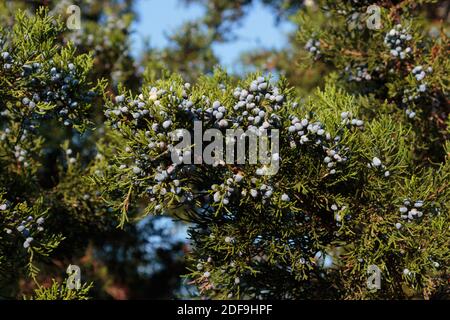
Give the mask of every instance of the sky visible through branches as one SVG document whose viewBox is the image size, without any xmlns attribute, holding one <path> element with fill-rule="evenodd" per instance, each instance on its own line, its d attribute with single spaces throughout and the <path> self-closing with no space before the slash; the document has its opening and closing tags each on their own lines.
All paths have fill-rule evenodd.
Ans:
<svg viewBox="0 0 450 320">
<path fill-rule="evenodd" d="M 271 13 L 270 8 L 263 6 L 258 2 L 251 7 L 248 13 L 234 30 L 236 36 L 236 40 L 226 43 L 214 45 L 214 51 L 218 56 L 222 66 L 227 68 L 231 72 L 237 72 L 239 68 L 235 66 L 240 54 L 253 48 L 281 48 L 287 44 L 287 33 L 293 30 L 294 26 L 288 22 L 275 23 L 275 16 Z M 190 5 L 188 6 L 181 4 L 179 0 L 139 0 L 136 5 L 136 10 L 139 14 L 139 21 L 136 22 L 133 29 L 135 33 L 133 37 L 133 53 L 136 57 L 142 51 L 145 39 L 149 39 L 151 47 L 161 48 L 167 45 L 167 35 L 175 31 L 181 25 L 185 22 L 194 20 L 200 18 L 204 13 L 202 8 L 198 5 Z"/>
</svg>

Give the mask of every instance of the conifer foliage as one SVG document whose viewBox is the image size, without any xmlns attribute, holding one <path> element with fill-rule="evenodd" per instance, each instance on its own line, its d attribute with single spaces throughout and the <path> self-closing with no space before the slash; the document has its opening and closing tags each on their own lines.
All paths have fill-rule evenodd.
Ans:
<svg viewBox="0 0 450 320">
<path fill-rule="evenodd" d="M 214 32 L 197 41 L 192 59 L 203 63 L 198 67 L 173 57 L 162 62 L 155 60 L 159 53 L 149 51 L 143 61 L 147 70 L 142 74 L 129 74 L 99 67 L 107 53 L 79 49 L 70 41 L 60 41 L 66 31 L 62 22 L 41 8 L 33 16 L 19 11 L 11 28 L 2 28 L 0 38 L 0 295 L 16 295 L 18 279 L 33 279 L 35 288 L 30 299 L 87 299 L 92 284 L 84 283 L 80 290 L 70 291 L 62 280 L 43 287 L 38 278 L 54 260 L 79 256 L 87 246 L 85 239 L 98 239 L 117 228 L 126 229 L 151 216 L 166 216 L 188 224 L 189 244 L 185 274 L 200 296 L 215 299 L 363 299 L 448 298 L 450 184 L 448 98 L 448 29 L 445 23 L 431 26 L 434 1 L 307 1 L 302 5 L 288 1 L 284 7 L 272 1 L 263 2 L 278 10 L 281 18 L 292 13 L 299 28 L 288 51 L 269 54 L 277 59 L 275 74 L 259 72 L 232 76 L 219 67 L 209 70 L 216 61 L 208 46 L 215 41 L 227 41 L 218 35 L 231 26 L 214 22 L 214 16 L 230 10 L 230 22 L 238 20 L 252 1 L 240 1 L 230 8 L 219 0 L 214 0 L 201 23 Z M 277 167 L 273 173 L 268 163 L 226 162 L 227 152 L 215 150 L 213 163 L 195 161 L 197 147 L 204 154 L 211 151 L 206 143 L 199 146 L 193 140 L 179 149 L 180 133 L 195 135 L 197 123 L 224 135 L 231 129 L 242 129 L 249 136 L 279 138 L 279 149 L 266 150 Z M 304 74 L 322 74 L 318 88 L 289 77 Z M 112 55 L 119 66 L 130 63 L 125 41 L 120 37 L 122 54 Z M 380 286 L 374 288 L 368 281 L 375 268 L 381 277 Z M 268 52 L 245 55 L 266 57 Z M 225 149 L 228 140 L 219 143 Z"/>
</svg>

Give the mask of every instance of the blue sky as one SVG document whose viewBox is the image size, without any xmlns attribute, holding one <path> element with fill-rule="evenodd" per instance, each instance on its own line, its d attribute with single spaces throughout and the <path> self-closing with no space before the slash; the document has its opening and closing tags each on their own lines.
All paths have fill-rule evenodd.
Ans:
<svg viewBox="0 0 450 320">
<path fill-rule="evenodd" d="M 289 23 L 284 23 L 280 25 L 275 25 L 275 18 L 269 8 L 263 6 L 257 2 L 251 9 L 243 20 L 241 24 L 236 26 L 234 33 L 237 37 L 237 40 L 228 43 L 215 45 L 213 49 L 218 56 L 222 65 L 226 67 L 229 71 L 236 71 L 234 65 L 240 53 L 256 48 L 281 48 L 287 43 L 287 33 L 294 27 Z M 144 40 L 148 38 L 152 47 L 162 48 L 167 44 L 167 39 L 165 35 L 175 30 L 183 23 L 202 16 L 203 12 L 202 8 L 197 5 L 186 6 L 182 4 L 180 0 L 138 0 L 136 8 L 141 19 L 132 27 L 135 32 L 133 39 L 133 51 L 136 56 L 142 50 Z"/>
</svg>

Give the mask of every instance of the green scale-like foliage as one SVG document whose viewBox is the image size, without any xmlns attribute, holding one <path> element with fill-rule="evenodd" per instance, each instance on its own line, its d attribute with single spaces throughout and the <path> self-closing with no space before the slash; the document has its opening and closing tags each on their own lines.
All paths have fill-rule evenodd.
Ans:
<svg viewBox="0 0 450 320">
<path fill-rule="evenodd" d="M 305 103 L 299 103 L 292 90 L 282 81 L 255 92 L 250 86 L 258 81 L 268 83 L 268 78 L 252 77 L 238 84 L 219 71 L 213 78 L 205 77 L 192 86 L 175 77 L 146 87 L 138 97 L 124 93 L 108 104 L 106 112 L 112 132 L 103 159 L 94 179 L 115 208 L 122 211 L 121 222 L 128 218 L 127 211 L 139 205 L 144 206 L 147 213 L 168 213 L 194 222 L 190 230 L 193 246 L 191 274 L 201 293 L 216 298 L 236 297 L 245 298 L 282 298 L 333 297 L 337 298 L 404 297 L 414 294 L 434 294 L 437 287 L 444 285 L 442 275 L 446 273 L 448 240 L 448 163 L 435 169 L 413 170 L 415 137 L 411 124 L 393 120 L 402 117 L 401 110 L 388 116 L 380 112 L 370 121 L 357 119 L 363 114 L 365 101 L 350 96 L 330 85 L 318 92 Z M 208 117 L 208 110 L 215 105 L 224 107 L 227 126 L 248 128 L 252 125 L 236 106 L 241 100 L 242 87 L 256 96 L 262 95 L 256 105 L 266 112 L 261 122 L 268 121 L 269 128 L 280 129 L 280 171 L 272 176 L 257 175 L 259 165 L 173 165 L 169 152 L 174 145 L 170 132 L 176 128 L 193 129 L 193 120 L 203 119 L 203 127 L 224 129 L 219 120 Z M 383 275 L 383 289 L 372 294 L 366 285 L 368 265 L 378 265 Z M 399 209 L 406 199 L 421 210 L 420 217 L 402 218 Z M 300 134 L 289 129 L 303 120 L 320 127 L 322 133 L 304 123 L 306 140 L 301 143 Z M 413 234 L 428 234 L 427 241 Z M 266 92 L 273 97 L 264 98 Z"/>
<path fill-rule="evenodd" d="M 57 255 L 62 256 L 77 249 L 81 234 L 90 228 L 99 230 L 103 222 L 92 210 L 98 204 L 103 208 L 103 203 L 95 202 L 95 190 L 80 186 L 85 169 L 68 147 L 68 140 L 74 135 L 79 135 L 90 126 L 88 115 L 95 97 L 104 87 L 103 82 L 93 85 L 87 78 L 93 61 L 88 54 L 76 55 L 74 47 L 70 44 L 62 46 L 58 39 L 64 29 L 62 24 L 41 10 L 33 17 L 22 12 L 17 13 L 13 28 L 3 28 L 0 32 L 1 43 L 0 94 L 0 229 L 0 270 L 0 294 L 7 296 L 14 291 L 18 281 L 26 272 L 35 280 L 39 268 L 37 264 L 42 261 L 48 261 L 51 253 L 57 250 Z"/>
<path fill-rule="evenodd" d="M 449 66 L 448 55 L 448 24 L 441 22 L 430 23 L 426 16 L 427 12 L 426 3 L 435 1 L 387 3 L 376 1 L 361 1 L 356 4 L 338 1 L 320 1 L 316 7 L 301 11 L 296 17 L 296 22 L 300 27 L 297 37 L 300 43 L 315 61 L 327 64 L 336 73 L 335 78 L 339 85 L 352 94 L 372 97 L 381 103 L 388 101 L 395 108 L 404 109 L 404 121 L 414 122 L 416 133 L 423 138 L 417 142 L 416 156 L 421 160 L 427 157 L 435 161 L 442 161 L 445 154 L 442 144 L 449 137 L 444 123 L 448 116 L 448 92 L 449 88 L 448 75 Z M 369 8 L 376 4 L 378 16 Z"/>
<path fill-rule="evenodd" d="M 230 22 L 239 20 L 249 0 L 232 5 L 218 0 L 200 23 L 184 25 L 191 37 L 173 36 L 177 46 L 158 52 L 149 52 L 147 68 L 139 90 L 126 72 L 117 78 L 110 73 L 127 69 L 127 18 L 117 34 L 114 27 L 97 30 L 94 17 L 88 29 L 99 37 L 79 37 L 80 50 L 60 38 L 68 36 L 62 24 L 40 10 L 35 17 L 19 13 L 11 27 L 1 30 L 0 95 L 0 296 L 16 295 L 19 280 L 27 273 L 37 284 L 32 299 L 85 299 L 90 285 L 75 292 L 56 282 L 48 288 L 38 284 L 39 267 L 49 265 L 50 258 L 79 259 L 89 239 L 101 242 L 118 227 L 128 229 L 149 215 L 164 215 L 189 222 L 190 247 L 188 279 L 197 286 L 200 296 L 218 299 L 246 298 L 429 298 L 446 297 L 449 259 L 449 221 L 448 64 L 445 25 L 439 36 L 429 34 L 426 20 L 419 24 L 411 2 L 345 2 L 323 1 L 301 9 L 296 20 L 300 27 L 297 44 L 277 55 L 279 72 L 293 79 L 255 73 L 241 79 L 218 69 L 209 75 L 215 60 L 209 44 L 223 39 L 220 33 L 230 27 L 214 18 L 215 14 Z M 267 167 L 259 163 L 229 164 L 219 160 L 214 164 L 175 164 L 172 158 L 177 146 L 176 129 L 194 130 L 194 121 L 202 121 L 203 130 L 240 128 L 257 132 L 280 130 L 280 151 L 271 158 L 280 160 L 278 173 L 264 176 Z M 383 28 L 376 30 L 359 27 L 368 4 L 379 3 Z M 368 272 L 375 265 L 381 272 L 381 289 L 368 289 Z M 310 56 L 312 80 L 303 86 L 297 75 L 308 78 L 302 69 L 306 55 Z M 111 40 L 111 55 L 103 49 L 87 54 L 102 36 Z M 390 45 L 392 38 L 403 33 L 401 51 Z M 100 118 L 103 111 L 107 123 L 96 131 L 91 124 Z M 101 79 L 96 86 L 90 81 L 103 76 L 112 81 L 109 86 Z M 298 9 L 289 1 L 280 13 Z M 302 58 L 301 66 L 294 66 L 290 59 Z M 318 73 L 328 73 L 325 79 L 317 82 Z M 226 19 L 223 15 L 229 9 L 237 11 Z M 312 90 L 316 82 L 324 83 L 322 89 Z M 115 95 L 116 80 L 123 82 Z M 129 242 L 136 245 L 141 240 L 131 237 Z"/>
</svg>

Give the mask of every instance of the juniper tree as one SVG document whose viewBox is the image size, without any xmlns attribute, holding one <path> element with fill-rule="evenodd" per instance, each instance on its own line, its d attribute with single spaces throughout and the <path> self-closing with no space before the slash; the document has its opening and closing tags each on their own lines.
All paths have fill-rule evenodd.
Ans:
<svg viewBox="0 0 450 320">
<path fill-rule="evenodd" d="M 66 28 L 60 33 L 59 40 L 64 44 L 71 42 L 76 48 L 78 53 L 91 53 L 93 58 L 93 67 L 90 75 L 94 80 L 103 78 L 108 80 L 110 90 L 114 90 L 119 82 L 126 83 L 128 87 L 135 88 L 139 82 L 136 68 L 129 49 L 129 40 L 131 24 L 136 18 L 136 14 L 133 9 L 133 1 L 129 0 L 117 1 L 104 0 L 100 1 L 86 1 L 82 0 L 72 1 L 61 0 L 55 1 L 26 1 L 18 0 L 5 2 L 0 9 L 2 22 L 12 25 L 14 21 L 14 17 L 17 10 L 23 10 L 32 15 L 38 9 L 43 7 L 48 9 L 50 15 L 55 18 L 60 17 L 63 23 L 68 25 L 71 17 L 76 18 L 74 22 L 79 22 L 80 26 L 69 26 L 73 29 Z M 79 12 L 70 11 L 72 5 L 79 7 Z"/>
<path fill-rule="evenodd" d="M 199 287 L 201 293 L 215 298 L 248 297 L 299 298 L 304 297 L 405 297 L 407 288 L 417 294 L 430 296 L 445 282 L 443 278 L 448 260 L 448 162 L 437 168 L 418 170 L 413 166 L 415 137 L 409 126 L 380 111 L 369 121 L 360 120 L 363 100 L 355 99 L 332 86 L 320 91 L 305 104 L 299 103 L 284 82 L 275 87 L 265 78 L 252 78 L 238 84 L 232 83 L 221 73 L 212 78 L 204 78 L 193 87 L 176 78 L 144 87 L 140 96 L 120 95 L 106 109 L 113 130 L 114 149 L 108 153 L 95 178 L 117 210 L 121 210 L 120 221 L 125 222 L 128 218 L 127 211 L 134 206 L 145 204 L 145 213 L 171 213 L 193 222 L 190 233 L 193 244 L 191 276 Z M 170 154 L 174 144 L 169 133 L 174 128 L 193 129 L 193 119 L 202 120 L 204 128 L 225 128 L 236 126 L 255 130 L 275 128 L 280 130 L 280 171 L 274 176 L 258 176 L 258 165 L 175 165 Z M 366 285 L 366 271 L 369 265 L 377 265 L 383 272 L 383 289 L 374 293 L 368 291 Z M 224 118 L 219 120 L 212 115 L 216 107 L 225 107 Z M 255 109 L 264 114 L 259 123 L 252 115 Z M 268 88 L 253 90 L 258 83 Z M 228 124 L 224 127 L 220 124 L 224 119 Z"/>
<path fill-rule="evenodd" d="M 57 38 L 64 27 L 40 10 L 35 17 L 29 17 L 23 12 L 18 12 L 13 29 L 1 28 L 1 143 L 1 244 L 0 249 L 2 294 L 8 296 L 14 289 L 17 280 L 25 273 L 35 280 L 39 270 L 35 262 L 44 261 L 54 253 L 60 256 L 75 251 L 83 233 L 101 228 L 107 221 L 101 217 L 101 209 L 104 205 L 98 202 L 100 211 L 92 212 L 90 208 L 98 199 L 85 196 L 92 191 L 80 186 L 77 194 L 69 187 L 83 171 L 77 164 L 77 156 L 68 148 L 67 133 L 83 132 L 89 124 L 87 114 L 97 93 L 104 88 L 104 83 L 93 84 L 87 78 L 92 61 L 88 54 L 76 55 L 73 45 L 62 46 L 57 44 Z"/>
<path fill-rule="evenodd" d="M 167 238 L 168 234 L 155 227 L 156 219 L 142 223 L 140 227 L 129 225 L 123 230 L 117 230 L 115 221 L 108 218 L 110 209 L 100 200 L 98 192 L 83 180 L 89 175 L 89 164 L 96 155 L 94 140 L 102 136 L 100 100 L 93 93 L 98 89 L 115 91 L 114 80 L 105 88 L 106 82 L 102 79 L 96 89 L 90 82 L 102 78 L 119 80 L 114 74 L 122 68 L 115 60 L 114 56 L 126 56 L 126 42 L 121 30 L 105 28 L 100 24 L 83 20 L 83 31 L 106 35 L 115 43 L 112 49 L 90 43 L 88 38 L 73 38 L 73 31 L 65 29 L 65 20 L 57 15 L 64 14 L 66 7 L 60 3 L 47 15 L 41 10 L 33 17 L 33 8 L 21 6 L 29 10 L 4 24 L 2 32 L 2 89 L 1 116 L 2 160 L 1 193 L 2 229 L 0 296 L 13 297 L 28 292 L 30 278 L 37 286 L 36 297 L 50 298 L 55 288 L 61 291 L 59 298 L 81 298 L 89 288 L 91 297 L 121 296 L 120 292 L 130 290 L 129 297 L 141 297 L 143 290 L 153 291 L 154 298 L 170 296 L 172 290 L 176 290 L 179 282 L 171 280 L 180 273 L 183 263 L 178 252 L 184 249 L 183 244 L 176 240 L 168 240 L 165 246 L 151 249 L 146 236 Z M 95 287 L 87 286 L 85 291 L 63 297 L 63 284 L 52 286 L 47 292 L 43 287 L 53 276 L 59 279 L 65 275 L 67 266 L 72 263 L 80 264 L 82 271 L 82 280 L 95 282 Z M 15 14 L 22 3 L 15 2 L 0 10 L 2 19 Z M 165 285 L 168 290 L 152 290 L 154 279 L 174 285 Z M 157 264 L 160 270 L 147 275 L 138 269 Z M 87 17 L 100 20 L 103 16 L 97 9 Z M 133 78 L 128 76 L 120 81 L 130 84 Z M 127 289 L 114 290 L 120 284 Z M 108 57 L 102 56 L 102 52 L 108 52 Z M 91 12 L 87 6 L 84 13 Z M 19 286 L 19 280 L 26 283 Z M 24 43 L 23 38 L 31 39 Z"/>
<path fill-rule="evenodd" d="M 324 9 L 322 19 L 311 19 L 312 9 L 303 8 L 298 15 L 300 30 L 297 43 L 279 56 L 276 73 L 287 74 L 292 82 L 256 72 L 240 79 L 217 68 L 213 75 L 197 76 L 212 69 L 209 45 L 221 39 L 204 33 L 193 33 L 198 45 L 190 57 L 201 62 L 201 69 L 189 70 L 191 58 L 156 62 L 151 54 L 140 90 L 125 81 L 116 89 L 115 82 L 92 84 L 90 79 L 96 78 L 90 55 L 77 53 L 70 43 L 58 43 L 63 26 L 42 13 L 31 19 L 19 14 L 12 34 L 3 30 L 1 102 L 1 181 L 0 260 L 2 288 L 9 296 L 25 268 L 36 279 L 35 261 L 46 262 L 46 257 L 74 257 L 87 246 L 84 240 L 114 237 L 116 226 L 130 230 L 147 216 L 166 216 L 189 222 L 190 245 L 188 278 L 203 298 L 435 298 L 446 294 L 448 273 L 449 153 L 448 130 L 446 38 L 436 39 L 421 38 L 424 29 L 403 22 L 411 17 L 408 2 L 380 2 L 383 26 L 377 31 L 348 27 L 348 19 L 365 19 L 366 2 L 345 4 L 328 1 L 314 7 Z M 197 142 L 179 147 L 180 131 L 192 133 L 200 121 L 204 131 L 213 129 L 224 134 L 230 129 L 243 129 L 250 136 L 279 138 L 279 150 L 267 150 L 272 163 L 279 163 L 278 172 L 269 176 L 266 164 L 228 162 L 216 148 L 212 164 L 195 162 Z M 312 85 L 294 79 L 303 66 L 288 62 L 306 54 L 328 74 L 321 89 L 311 90 Z M 102 106 L 107 123 L 103 129 L 88 131 L 99 143 L 81 160 L 87 145 L 72 145 L 89 126 L 92 114 L 87 111 Z M 135 261 L 146 257 L 120 248 L 140 245 L 140 239 L 119 237 L 118 253 L 108 258 L 108 250 L 97 252 L 111 265 L 133 255 L 133 263 L 122 270 L 135 277 Z M 43 299 L 86 298 L 89 284 L 75 294 L 56 282 L 47 289 L 39 285 L 34 297 Z M 210 18 L 231 8 L 225 3 L 214 1 L 221 12 L 210 11 L 200 24 L 217 31 L 223 27 L 222 22 Z M 381 271 L 381 289 L 367 285 L 369 274 L 374 268 Z M 54 167 L 42 160 L 48 149 L 54 150 Z M 238 11 L 231 21 L 241 18 L 240 10 L 250 3 L 245 1 L 230 9 Z M 206 155 L 212 151 L 205 141 L 200 151 Z M 70 76 L 69 88 L 56 86 Z M 65 112 L 68 99 L 78 104 Z M 406 87 L 413 99 L 403 102 Z M 55 96 L 41 97 L 50 87 Z M 397 40 L 408 46 L 397 51 Z M 189 43 L 178 37 L 180 43 L 184 49 Z M 90 100 L 91 92 L 103 93 Z"/>
<path fill-rule="evenodd" d="M 448 137 L 445 124 L 448 114 L 448 25 L 431 13 L 438 11 L 438 5 L 425 5 L 435 1 L 380 3 L 376 1 L 339 2 L 331 1 L 321 1 L 316 9 L 303 10 L 297 17 L 300 30 L 297 35 L 300 42 L 315 60 L 321 60 L 337 71 L 337 81 L 351 94 L 368 96 L 370 103 L 389 101 L 391 107 L 404 109 L 406 121 L 414 123 L 415 133 L 423 138 L 417 147 L 417 157 L 422 159 L 428 157 L 435 161 L 442 161 L 444 156 L 443 143 Z"/>
<path fill-rule="evenodd" d="M 198 287 L 201 295 L 216 298 L 374 298 L 437 297 L 445 288 L 445 278 L 448 272 L 448 143 L 443 142 L 448 132 L 441 124 L 447 121 L 446 90 L 446 62 L 442 40 L 425 40 L 416 46 L 425 52 L 433 52 L 433 63 L 411 49 L 403 61 L 392 61 L 391 34 L 404 33 L 404 40 L 410 41 L 421 31 L 405 31 L 394 18 L 383 14 L 384 28 L 373 34 L 366 30 L 341 31 L 348 26 L 345 18 L 327 19 L 332 27 L 309 32 L 315 23 L 304 23 L 300 40 L 309 36 L 304 46 L 317 59 L 344 60 L 348 63 L 377 60 L 382 65 L 375 72 L 387 72 L 380 78 L 368 77 L 372 70 L 362 68 L 352 71 L 351 81 L 373 81 L 373 87 L 343 84 L 334 72 L 329 75 L 326 87 L 307 98 L 297 96 L 285 81 L 274 83 L 270 78 L 254 75 L 240 82 L 219 71 L 212 77 L 202 77 L 194 86 L 175 76 L 167 80 L 144 82 L 141 95 L 130 94 L 125 89 L 107 104 L 106 115 L 112 130 L 108 143 L 102 146 L 105 155 L 93 180 L 103 189 L 108 201 L 118 210 L 121 223 L 140 217 L 127 212 L 138 206 L 144 206 L 145 214 L 169 214 L 191 222 L 190 235 L 192 245 L 190 278 Z M 202 121 L 203 127 L 223 130 L 238 127 L 256 132 L 268 129 L 280 129 L 279 171 L 275 176 L 263 176 L 264 167 L 249 164 L 231 165 L 218 161 L 215 165 L 174 163 L 171 154 L 177 151 L 171 132 L 179 127 L 193 132 L 195 121 Z M 414 105 L 419 110 L 415 119 L 398 98 L 398 89 L 406 87 L 421 92 Z M 382 271 L 382 288 L 374 291 L 367 287 L 367 273 L 374 265 Z M 441 121 L 430 123 L 428 101 L 434 101 Z M 421 89 L 422 73 L 429 79 L 432 90 L 426 92 Z M 337 37 L 330 42 L 339 50 L 325 44 L 322 35 L 328 32 Z M 424 159 L 422 147 L 428 148 L 427 154 L 440 162 L 431 164 Z M 401 7 L 388 4 L 380 11 L 397 10 Z M 348 48 L 359 48 L 356 44 L 365 48 L 346 55 Z M 425 135 L 431 126 L 435 136 Z M 390 68 L 399 68 L 399 74 L 390 72 Z M 351 13 L 362 9 L 358 4 Z"/>
</svg>

